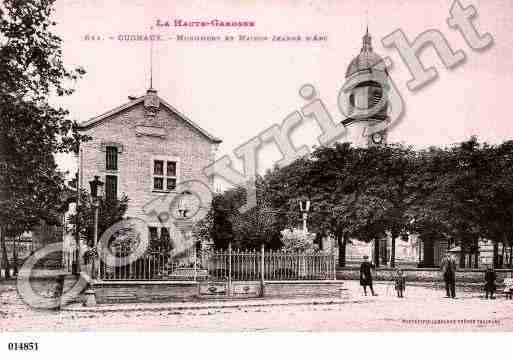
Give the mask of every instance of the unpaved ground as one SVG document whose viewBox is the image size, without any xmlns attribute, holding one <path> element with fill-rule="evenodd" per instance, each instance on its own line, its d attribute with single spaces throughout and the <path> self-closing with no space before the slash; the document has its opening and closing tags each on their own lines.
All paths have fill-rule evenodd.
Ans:
<svg viewBox="0 0 513 359">
<path fill-rule="evenodd" d="M 275 331 L 279 330 L 316 331 L 349 330 L 464 330 L 468 331 L 481 330 L 492 330 L 509 331 L 513 329 L 513 301 L 507 301 L 501 296 L 495 300 L 484 300 L 481 293 L 460 291 L 456 300 L 444 298 L 445 293 L 437 288 L 422 286 L 411 286 L 407 288 L 406 297 L 402 299 L 394 297 L 393 289 L 387 284 L 379 283 L 375 285 L 379 296 L 374 297 L 364 296 L 356 281 L 345 282 L 351 296 L 346 303 L 329 305 L 298 305 L 274 307 L 244 308 L 223 308 L 175 311 L 171 310 L 148 311 L 138 310 L 138 305 L 134 304 L 130 311 L 110 312 L 82 312 L 34 310 L 26 306 L 20 299 L 13 284 L 0 284 L 0 331 L 26 331 L 33 330 L 56 331 L 133 330 L 226 331 Z"/>
</svg>

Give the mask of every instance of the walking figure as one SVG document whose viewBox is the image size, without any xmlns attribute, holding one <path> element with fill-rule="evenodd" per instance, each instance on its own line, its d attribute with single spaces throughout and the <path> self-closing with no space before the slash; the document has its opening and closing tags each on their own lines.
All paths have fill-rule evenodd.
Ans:
<svg viewBox="0 0 513 359">
<path fill-rule="evenodd" d="M 406 279 L 401 269 L 397 269 L 396 273 L 395 274 L 395 289 L 399 298 L 403 298 L 403 293 L 405 289 L 405 285 Z"/>
<path fill-rule="evenodd" d="M 445 283 L 446 295 L 447 298 L 455 298 L 456 294 L 455 295 L 456 267 L 456 262 L 452 255 L 447 252 L 441 263 L 441 269 L 443 277 Z"/>
<path fill-rule="evenodd" d="M 495 282 L 496 278 L 496 273 L 494 269 L 489 265 L 487 265 L 487 268 L 485 272 L 485 297 L 487 300 L 490 294 L 490 299 L 494 299 L 494 295 L 496 288 Z"/>
<path fill-rule="evenodd" d="M 365 256 L 363 256 L 364 261 L 362 263 L 360 269 L 360 282 L 361 286 L 363 286 L 365 296 L 367 296 L 367 292 L 366 287 L 369 286 L 372 295 L 376 297 L 376 295 L 373 289 L 371 268 L 372 270 L 373 266 L 374 265 L 370 263 L 366 254 Z"/>
<path fill-rule="evenodd" d="M 513 279 L 511 271 L 510 273 L 509 271 L 505 279 L 504 280 L 504 286 L 505 284 L 504 292 L 506 295 L 506 299 L 512 299 L 513 291 Z"/>
</svg>

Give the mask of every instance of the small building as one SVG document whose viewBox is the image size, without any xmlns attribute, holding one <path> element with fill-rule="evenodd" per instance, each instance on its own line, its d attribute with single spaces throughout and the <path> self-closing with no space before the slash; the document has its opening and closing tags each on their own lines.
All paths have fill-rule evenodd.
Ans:
<svg viewBox="0 0 513 359">
<path fill-rule="evenodd" d="M 171 222 L 158 217 L 160 210 L 153 212 L 147 208 L 155 204 L 165 204 L 162 210 L 175 211 L 169 206 L 175 196 L 180 196 L 192 201 L 197 199 L 193 191 L 184 191 L 182 184 L 195 182 L 204 188 L 211 188 L 213 183 L 204 173 L 204 169 L 214 161 L 216 151 L 221 140 L 207 132 L 159 96 L 156 90 L 150 88 L 143 97 L 130 97 L 128 102 L 80 124 L 80 133 L 90 136 L 91 140 L 81 144 L 78 158 L 79 186 L 89 192 L 89 183 L 97 175 L 104 184 L 104 196 L 108 198 L 119 198 L 124 193 L 129 199 L 126 217 L 143 219 L 147 224 L 150 237 L 169 236 L 173 241 L 173 230 Z M 168 219 L 176 216 L 176 213 L 169 213 Z M 187 217 L 186 209 L 182 214 Z"/>
</svg>

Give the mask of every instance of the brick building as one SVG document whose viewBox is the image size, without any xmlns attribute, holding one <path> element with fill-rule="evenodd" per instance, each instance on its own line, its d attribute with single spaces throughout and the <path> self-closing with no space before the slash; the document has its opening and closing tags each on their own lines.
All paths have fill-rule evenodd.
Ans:
<svg viewBox="0 0 513 359">
<path fill-rule="evenodd" d="M 129 200 L 127 216 L 143 219 L 148 225 L 150 236 L 159 236 L 169 234 L 170 230 L 157 216 L 148 213 L 147 206 L 151 203 L 156 203 L 165 199 L 167 205 L 176 194 L 194 200 L 194 195 L 188 191 L 185 196 L 181 184 L 196 180 L 206 188 L 211 188 L 211 181 L 202 170 L 214 161 L 215 152 L 221 140 L 213 136 L 193 122 L 164 100 L 157 95 L 157 91 L 150 88 L 143 97 L 129 97 L 130 101 L 107 112 L 82 123 L 80 127 L 82 133 L 91 137 L 91 140 L 82 144 L 78 158 L 79 177 L 80 187 L 89 190 L 89 182 L 97 175 L 104 184 L 104 196 L 114 198 L 126 194 Z"/>
</svg>

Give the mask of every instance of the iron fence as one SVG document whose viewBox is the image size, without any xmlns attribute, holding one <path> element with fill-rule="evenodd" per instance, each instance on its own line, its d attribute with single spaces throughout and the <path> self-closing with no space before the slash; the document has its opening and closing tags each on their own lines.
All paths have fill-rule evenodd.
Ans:
<svg viewBox="0 0 513 359">
<path fill-rule="evenodd" d="M 122 280 L 126 281 L 135 280 L 143 281 L 162 280 L 178 280 L 193 281 L 198 280 L 227 281 L 250 281 L 263 280 L 267 281 L 280 280 L 326 280 L 335 279 L 335 255 L 321 252 L 310 254 L 286 253 L 281 251 L 247 250 L 229 250 L 202 251 L 198 252 L 193 248 L 178 255 L 160 251 L 148 252 L 134 261 L 129 260 L 130 250 L 118 250 L 114 253 L 118 260 L 115 266 L 110 266 L 103 262 L 99 263 L 98 278 L 105 281 L 114 280 Z"/>
<path fill-rule="evenodd" d="M 198 272 L 195 263 L 195 255 L 193 250 L 188 250 L 176 255 L 159 251 L 148 251 L 135 260 L 129 260 L 132 253 L 129 249 L 117 249 L 113 254 L 116 259 L 116 265 L 110 265 L 102 261 L 100 263 L 98 277 L 102 280 L 187 280 L 198 280 Z"/>
</svg>

